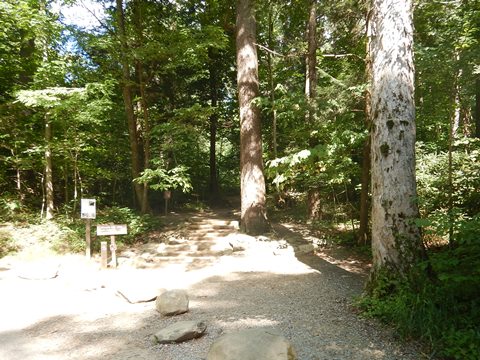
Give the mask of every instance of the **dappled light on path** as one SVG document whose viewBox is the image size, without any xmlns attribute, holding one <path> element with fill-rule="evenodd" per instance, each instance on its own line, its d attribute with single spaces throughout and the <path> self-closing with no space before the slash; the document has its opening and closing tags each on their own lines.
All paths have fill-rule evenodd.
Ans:
<svg viewBox="0 0 480 360">
<path fill-rule="evenodd" d="M 239 233 L 228 218 L 206 214 L 179 225 L 169 238 L 162 238 L 162 242 L 152 242 L 127 249 L 118 258 L 122 260 L 117 269 L 100 270 L 98 258 L 88 261 L 78 254 L 49 259 L 57 262 L 58 274 L 49 280 L 27 280 L 18 276 L 21 268 L 28 274 L 28 261 L 11 259 L 0 263 L 0 292 L 2 296 L 0 314 L 0 359 L 47 360 L 135 359 L 196 360 L 204 359 L 212 342 L 223 333 L 250 328 L 276 329 L 293 342 L 300 359 L 312 360 L 329 359 L 417 359 L 386 340 L 385 334 L 368 326 L 350 311 L 348 299 L 362 290 L 362 284 L 360 276 L 323 260 L 311 252 L 305 241 L 290 234 L 278 232 L 269 236 L 252 237 Z M 208 331 L 202 338 L 181 344 L 155 345 L 151 342 L 152 333 L 179 320 L 206 321 Z M 190 312 L 174 318 L 160 316 L 152 301 L 161 289 L 174 289 L 185 288 L 190 296 Z"/>
</svg>

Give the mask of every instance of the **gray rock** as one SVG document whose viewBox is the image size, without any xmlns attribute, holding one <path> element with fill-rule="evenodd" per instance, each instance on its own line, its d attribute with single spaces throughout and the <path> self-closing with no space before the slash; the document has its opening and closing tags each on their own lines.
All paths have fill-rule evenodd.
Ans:
<svg viewBox="0 0 480 360">
<path fill-rule="evenodd" d="M 297 356 L 291 344 L 287 339 L 273 331 L 261 329 L 250 329 L 232 333 L 226 334 L 217 339 L 211 346 L 207 356 L 207 360 L 296 360 Z"/>
<path fill-rule="evenodd" d="M 162 293 L 157 297 L 156 302 L 156 307 L 157 311 L 166 316 L 171 316 L 181 314 L 187 312 L 189 309 L 189 301 L 188 294 L 183 290 L 171 290 Z"/>
<path fill-rule="evenodd" d="M 303 244 L 295 247 L 295 252 L 299 254 L 310 254 L 314 252 L 315 250 L 315 248 L 313 244 Z"/>
<path fill-rule="evenodd" d="M 187 341 L 196 338 L 200 337 L 204 334 L 206 330 L 206 326 L 205 322 L 201 321 L 182 321 L 171 325 L 161 330 L 154 335 L 153 336 L 153 342 L 162 344 L 171 343 L 177 343 Z"/>
</svg>

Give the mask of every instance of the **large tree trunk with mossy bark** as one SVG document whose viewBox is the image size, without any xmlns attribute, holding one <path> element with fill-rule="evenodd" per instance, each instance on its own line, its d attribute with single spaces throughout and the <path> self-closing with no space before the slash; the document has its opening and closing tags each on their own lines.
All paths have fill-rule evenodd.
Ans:
<svg viewBox="0 0 480 360">
<path fill-rule="evenodd" d="M 372 32 L 370 42 L 370 54 L 372 62 L 371 89 L 371 106 L 373 126 L 371 143 L 372 165 L 372 231 L 373 275 L 384 270 L 392 272 L 394 276 L 401 276 L 407 273 L 412 266 L 422 258 L 424 252 L 419 229 L 415 222 L 419 215 L 416 199 L 415 158 L 415 121 L 412 6 L 411 0 L 402 1 L 388 0 L 372 0 Z"/>
<path fill-rule="evenodd" d="M 257 54 L 255 44 L 256 40 L 256 24 L 253 10 L 254 6 L 254 0 L 237 0 L 236 34 L 237 70 L 238 95 L 240 112 L 240 147 L 241 157 L 240 161 L 241 173 L 241 227 L 244 232 L 255 235 L 263 233 L 270 229 L 266 214 L 266 194 L 263 167 L 261 129 L 259 108 L 252 102 L 259 95 L 258 65 Z"/>
</svg>

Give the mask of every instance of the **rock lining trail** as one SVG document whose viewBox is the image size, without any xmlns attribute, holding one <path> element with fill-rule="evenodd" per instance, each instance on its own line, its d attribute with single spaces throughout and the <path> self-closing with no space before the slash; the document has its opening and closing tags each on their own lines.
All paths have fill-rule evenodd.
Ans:
<svg viewBox="0 0 480 360">
<path fill-rule="evenodd" d="M 53 256 L 25 261 L 20 254 L 0 259 L 0 360 L 62 360 L 125 359 L 205 360 L 210 346 L 221 335 L 232 331 L 251 328 L 274 329 L 292 342 L 300 360 L 421 359 L 421 355 L 413 345 L 403 344 L 389 331 L 375 323 L 359 318 L 350 307 L 352 297 L 361 293 L 366 269 L 353 259 L 343 260 L 319 250 L 320 256 L 311 252 L 315 239 L 294 226 L 275 225 L 275 235 L 255 238 L 239 233 L 232 212 L 204 212 L 189 215 L 181 219 L 176 227 L 154 234 L 148 243 L 129 247 L 119 253 L 119 269 L 100 270 L 98 256 L 89 262 L 80 255 Z M 178 321 L 204 321 L 208 328 L 201 338 L 178 344 L 154 344 L 151 337 L 161 329 Z M 190 311 L 170 318 L 160 315 L 151 301 L 160 289 L 186 289 L 190 298 Z"/>
</svg>

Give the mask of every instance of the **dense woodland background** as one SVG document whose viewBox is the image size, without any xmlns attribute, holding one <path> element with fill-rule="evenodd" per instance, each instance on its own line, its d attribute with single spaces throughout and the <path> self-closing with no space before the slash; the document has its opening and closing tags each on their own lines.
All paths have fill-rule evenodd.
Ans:
<svg viewBox="0 0 480 360">
<path fill-rule="evenodd" d="M 5 0 L 0 3 L 0 219 L 22 223 L 52 219 L 82 237 L 79 209 L 80 198 L 96 198 L 101 218 L 130 222 L 132 240 L 150 227 L 158 226 L 159 218 L 152 215 L 165 212 L 164 190 L 173 190 L 169 208 L 219 206 L 240 195 L 240 128 L 236 60 L 236 3 L 229 1 L 164 0 L 96 1 L 105 8 L 105 16 L 98 15 L 90 27 L 67 25 L 49 0 Z M 269 217 L 307 222 L 312 227 L 349 246 L 370 246 L 369 205 L 370 136 L 368 26 L 372 12 L 370 1 L 258 0 L 255 5 L 256 36 L 259 76 L 259 94 L 254 101 L 261 119 L 261 140 Z M 429 255 L 400 277 L 380 276 L 360 305 L 364 312 L 394 324 L 404 336 L 424 339 L 430 355 L 448 359 L 479 359 L 480 351 L 480 0 L 416 0 L 413 7 L 416 123 L 416 176 L 420 217 L 414 221 L 422 229 L 423 243 Z M 1 255 L 15 245 L 0 233 Z M 77 4 L 93 11 L 88 2 L 64 0 L 62 6 Z"/>
</svg>

